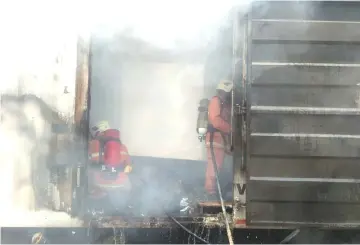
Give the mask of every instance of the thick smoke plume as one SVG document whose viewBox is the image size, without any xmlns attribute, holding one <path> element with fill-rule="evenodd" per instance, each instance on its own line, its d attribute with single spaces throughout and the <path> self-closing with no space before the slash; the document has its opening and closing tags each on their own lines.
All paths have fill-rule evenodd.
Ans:
<svg viewBox="0 0 360 245">
<path fill-rule="evenodd" d="M 44 111 L 44 107 L 71 121 L 74 105 L 76 58 L 76 41 L 78 36 L 88 37 L 92 30 L 101 28 L 101 36 L 106 39 L 112 36 L 114 32 L 126 32 L 154 46 L 172 50 L 190 50 L 208 45 L 219 26 L 235 1 L 223 1 L 220 5 L 204 1 L 179 1 L 175 2 L 161 1 L 133 1 L 121 2 L 119 7 L 119 1 L 79 1 L 70 4 L 62 2 L 35 1 L 13 1 L 0 4 L 0 25 L 2 29 L 2 39 L 0 63 L 3 68 L 0 75 L 0 91 L 2 96 L 0 137 L 2 146 L 0 150 L 0 172 L 2 201 L 0 207 L 0 226 L 78 226 L 80 222 L 72 219 L 66 214 L 53 212 L 46 210 L 36 210 L 36 197 L 33 180 L 35 175 L 47 175 L 46 165 L 51 137 L 50 127 L 52 118 Z M 158 155 L 180 158 L 185 155 L 197 158 L 196 154 L 189 153 L 186 147 L 176 154 L 171 147 Z M 179 85 L 176 95 L 180 104 L 174 103 L 174 107 L 188 107 L 188 101 L 182 96 L 190 90 Z M 195 70 L 202 70 L 198 66 L 190 67 L 185 65 L 182 72 L 174 77 L 179 80 L 186 79 Z M 39 99 L 24 99 L 24 95 Z M 186 125 L 179 128 L 187 131 Z M 64 93 L 65 86 L 69 93 Z"/>
</svg>

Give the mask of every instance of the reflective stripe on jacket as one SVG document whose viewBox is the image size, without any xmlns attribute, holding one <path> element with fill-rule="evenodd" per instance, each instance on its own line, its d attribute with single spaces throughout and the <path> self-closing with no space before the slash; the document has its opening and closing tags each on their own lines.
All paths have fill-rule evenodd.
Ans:
<svg viewBox="0 0 360 245">
<path fill-rule="evenodd" d="M 100 153 L 98 152 L 94 152 L 90 154 L 89 153 L 89 158 L 90 160 L 94 160 L 95 158 L 97 161 Z M 120 154 L 125 157 L 129 155 L 128 152 L 124 151 L 121 151 Z M 102 153 L 102 157 L 104 154 L 105 153 Z"/>
</svg>

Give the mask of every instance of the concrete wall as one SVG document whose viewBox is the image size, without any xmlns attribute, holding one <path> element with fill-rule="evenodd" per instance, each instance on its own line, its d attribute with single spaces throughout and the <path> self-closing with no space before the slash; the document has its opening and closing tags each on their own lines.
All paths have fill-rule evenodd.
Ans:
<svg viewBox="0 0 360 245">
<path fill-rule="evenodd" d="M 54 121 L 63 121 L 71 124 L 74 108 L 76 60 L 76 49 L 77 39 L 76 35 L 68 36 L 58 33 L 48 33 L 43 30 L 43 35 L 26 36 L 26 31 L 21 38 L 10 35 L 8 39 L 4 39 L 6 45 L 0 47 L 1 53 L 0 62 L 3 66 L 1 73 L 1 114 L 0 137 L 1 141 L 0 156 L 0 181 L 0 192 L 2 199 L 0 210 L 0 222 L 1 226 L 18 226 L 55 225 L 55 220 L 59 220 L 56 225 L 61 225 L 65 216 L 52 216 L 48 213 L 33 216 L 33 212 L 36 205 L 35 197 L 34 184 L 46 186 L 47 169 L 46 164 L 50 151 L 50 144 L 52 137 L 50 124 Z M 65 87 L 69 93 L 64 93 Z"/>
</svg>

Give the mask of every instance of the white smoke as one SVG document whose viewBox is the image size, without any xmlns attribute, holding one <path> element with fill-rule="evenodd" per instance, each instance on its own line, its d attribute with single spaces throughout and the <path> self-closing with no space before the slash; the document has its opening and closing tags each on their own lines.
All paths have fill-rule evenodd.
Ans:
<svg viewBox="0 0 360 245">
<path fill-rule="evenodd" d="M 209 41 L 233 5 L 236 0 L 220 1 L 167 1 L 163 0 L 147 1 L 138 0 L 124 1 L 52 1 L 37 0 L 24 1 L 15 0 L 0 2 L 0 25 L 2 32 L 2 38 L 0 42 L 0 64 L 2 68 L 0 75 L 0 91 L 2 95 L 7 94 L 17 95 L 32 94 L 40 98 L 50 107 L 61 114 L 71 119 L 74 106 L 74 87 L 76 64 L 76 40 L 78 35 L 86 38 L 92 30 L 101 28 L 104 37 L 110 36 L 116 31 L 129 31 L 133 35 L 159 47 L 170 49 L 189 45 L 201 46 Z M 47 210 L 35 211 L 35 196 L 31 180 L 32 169 L 42 169 L 49 150 L 49 142 L 51 134 L 48 119 L 42 113 L 38 104 L 20 104 L 16 101 L 1 107 L 2 122 L 0 129 L 0 194 L 2 198 L 0 205 L 0 226 L 75 226 L 80 225 L 79 221 L 71 219 L 66 213 L 57 213 Z M 70 88 L 70 94 L 63 94 L 64 87 Z"/>
<path fill-rule="evenodd" d="M 34 177 L 39 176 L 46 179 L 48 175 L 46 164 L 46 157 L 49 152 L 49 145 L 51 133 L 48 121 L 41 112 L 41 105 L 32 101 L 24 103 L 16 99 L 12 100 L 3 98 L 1 112 L 2 121 L 0 129 L 1 148 L 0 149 L 0 191 L 2 198 L 0 205 L 0 226 L 78 226 L 82 223 L 72 219 L 65 213 L 58 213 L 47 210 L 36 210 L 35 194 L 33 182 Z M 16 98 L 16 96 L 10 98 Z"/>
<path fill-rule="evenodd" d="M 0 153 L 0 194 L 2 198 L 0 204 L 0 226 L 80 226 L 81 222 L 74 220 L 66 213 L 59 213 L 48 210 L 36 210 L 35 195 L 33 183 L 33 176 L 48 176 L 46 165 L 46 158 L 49 153 L 49 145 L 51 137 L 51 132 L 50 128 L 52 113 L 44 112 L 44 106 L 48 110 L 52 110 L 65 117 L 71 119 L 74 109 L 74 94 L 76 62 L 76 33 L 71 29 L 67 29 L 49 12 L 42 15 L 38 5 L 26 6 L 29 2 L 21 2 L 23 8 L 13 8 L 13 6 L 1 6 L 1 25 L 7 22 L 3 29 L 3 37 L 0 47 L 0 64 L 3 69 L 0 74 L 1 112 L 0 138 L 1 142 Z M 24 102 L 20 98 L 28 93 L 41 99 L 37 100 L 32 99 Z M 69 88 L 71 94 L 64 94 L 65 86 Z"/>
</svg>

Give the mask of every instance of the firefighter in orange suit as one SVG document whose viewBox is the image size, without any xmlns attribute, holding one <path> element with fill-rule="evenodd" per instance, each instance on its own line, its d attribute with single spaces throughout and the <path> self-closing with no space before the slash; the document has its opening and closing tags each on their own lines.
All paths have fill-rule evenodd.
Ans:
<svg viewBox="0 0 360 245">
<path fill-rule="evenodd" d="M 89 176 L 91 178 L 90 182 L 94 192 L 100 192 L 99 189 L 107 191 L 110 190 L 119 189 L 127 191 L 131 189 L 131 185 L 129 180 L 128 175 L 132 170 L 130 157 L 126 146 L 120 141 L 120 132 L 115 129 L 111 129 L 107 121 L 102 121 L 91 128 L 91 132 L 92 138 L 89 143 L 89 159 L 92 166 L 101 165 L 96 168 L 92 168 L 93 170 Z M 104 193 L 101 190 L 100 193 Z"/>
<path fill-rule="evenodd" d="M 230 138 L 231 126 L 230 122 L 231 118 L 231 92 L 233 88 L 233 82 L 226 80 L 222 80 L 217 87 L 217 95 L 212 98 L 209 103 L 208 110 L 208 120 L 209 122 L 208 131 L 206 135 L 207 163 L 205 186 L 207 193 L 211 196 L 215 197 L 217 192 L 216 185 L 216 179 L 212 156 L 210 146 L 210 134 L 213 133 L 213 148 L 216 162 L 218 170 L 220 171 L 224 161 L 225 155 L 230 153 L 230 147 L 229 143 Z"/>
</svg>

